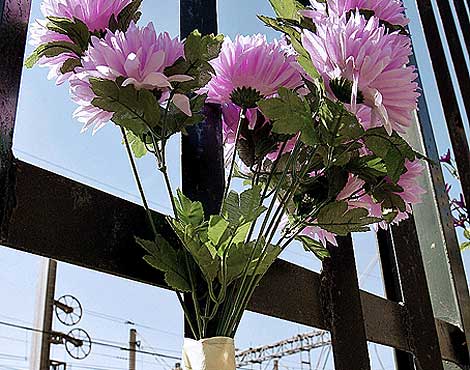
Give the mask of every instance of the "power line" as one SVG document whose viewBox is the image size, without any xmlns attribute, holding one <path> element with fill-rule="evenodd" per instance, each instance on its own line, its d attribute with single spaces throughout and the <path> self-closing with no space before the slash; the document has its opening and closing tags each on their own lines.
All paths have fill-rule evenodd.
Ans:
<svg viewBox="0 0 470 370">
<path fill-rule="evenodd" d="M 160 359 L 156 357 L 154 357 L 154 359 L 159 365 L 164 366 L 170 369 L 172 369 L 172 365 L 171 367 L 164 359 Z M 139 333 L 138 334 L 140 338 L 141 338 L 144 343 L 146 343 L 148 348 L 152 349 L 152 347 L 148 345 L 148 343 L 144 337 Z M 163 361 L 163 365 L 162 363 Z"/>
<path fill-rule="evenodd" d="M 0 353 L 0 357 L 3 359 L 7 359 L 16 360 L 26 361 L 27 360 L 27 356 L 13 355 L 12 354 Z"/>
<path fill-rule="evenodd" d="M 55 333 L 45 331 L 38 329 L 33 328 L 6 322 L 0 321 L 0 325 L 6 326 L 29 331 L 37 332 L 50 335 Z M 179 357 L 173 356 L 160 353 L 140 350 L 135 350 L 135 352 L 148 355 L 180 361 L 182 359 Z M 91 340 L 91 344 L 93 344 L 111 348 L 113 348 L 129 352 L 131 349 L 127 347 L 120 346 L 106 343 L 93 340 Z"/>
<path fill-rule="evenodd" d="M 140 197 L 137 195 L 112 185 L 108 184 L 89 176 L 80 173 L 45 159 L 37 156 L 26 151 L 19 149 L 15 147 L 14 151 L 30 157 L 34 159 L 50 165 L 56 168 L 77 176 L 89 181 L 93 182 L 97 185 L 100 185 L 107 188 L 121 193 L 140 201 Z M 155 207 L 160 208 L 171 211 L 169 207 L 160 203 L 152 201 L 148 202 Z"/>
<path fill-rule="evenodd" d="M 160 329 L 150 326 L 139 323 L 132 320 L 126 319 L 122 317 L 115 316 L 94 311 L 90 310 L 83 310 L 90 315 L 95 317 L 114 322 L 126 325 L 129 325 L 161 333 L 173 336 L 180 338 L 183 336 L 175 332 L 168 331 Z"/>
</svg>

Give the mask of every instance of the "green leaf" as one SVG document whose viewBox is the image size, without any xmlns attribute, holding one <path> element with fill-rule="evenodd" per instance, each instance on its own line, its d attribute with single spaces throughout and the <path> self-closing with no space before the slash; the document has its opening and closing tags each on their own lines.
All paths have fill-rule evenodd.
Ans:
<svg viewBox="0 0 470 370">
<path fill-rule="evenodd" d="M 258 185 L 254 185 L 249 189 L 240 194 L 240 213 L 242 217 L 245 222 L 251 222 L 256 220 L 267 208 L 262 205 L 260 205 L 261 199 L 262 186 Z"/>
<path fill-rule="evenodd" d="M 43 57 L 49 58 L 54 57 L 60 55 L 64 53 L 75 54 L 79 58 L 82 52 L 80 47 L 70 42 L 62 41 L 55 41 L 38 46 L 33 52 L 26 60 L 24 64 L 27 68 L 31 68 Z"/>
<path fill-rule="evenodd" d="M 415 152 L 403 138 L 394 131 L 390 136 L 383 127 L 378 128 L 374 128 L 366 131 L 364 137 L 364 141 L 366 145 L 374 154 L 383 159 L 386 167 L 388 176 L 393 182 L 397 182 L 405 169 L 405 159 L 414 160 L 415 158 Z"/>
<path fill-rule="evenodd" d="M 204 219 L 204 212 L 203 208 L 202 203 L 197 201 L 195 202 L 191 201 L 188 197 L 187 198 L 179 188 L 177 191 L 177 195 L 175 198 L 176 209 L 179 219 L 183 224 L 187 225 L 191 225 L 196 227 L 203 223 Z"/>
<path fill-rule="evenodd" d="M 176 74 L 188 75 L 194 78 L 192 81 L 174 84 L 175 90 L 179 93 L 188 93 L 207 84 L 211 78 L 214 71 L 212 67 L 208 62 L 218 56 L 223 42 L 223 35 L 206 35 L 202 36 L 200 32 L 196 30 L 189 35 L 185 41 L 185 58 L 181 58 L 175 62 L 175 64 L 165 69 L 165 75 L 169 77 Z"/>
<path fill-rule="evenodd" d="M 139 10 L 143 0 L 133 0 L 123 9 L 117 17 L 117 29 L 118 29 L 124 32 L 128 29 L 131 22 L 133 21 L 137 23 L 141 16 L 141 12 Z"/>
<path fill-rule="evenodd" d="M 207 62 L 217 57 L 218 57 L 224 38 L 222 34 L 216 35 L 211 34 L 202 36 L 198 30 L 195 30 L 188 36 L 185 42 L 185 59 L 192 64 L 199 63 L 203 61 Z"/>
<path fill-rule="evenodd" d="M 209 220 L 208 237 L 214 246 L 218 246 L 222 241 L 227 239 L 227 232 L 229 228 L 229 222 L 225 220 L 222 216 L 218 215 L 211 215 Z"/>
<path fill-rule="evenodd" d="M 364 130 L 354 115 L 348 111 L 347 111 L 342 102 L 334 102 L 326 98 L 321 101 L 318 111 L 318 118 L 320 123 L 319 128 L 322 140 L 332 146 L 339 146 L 346 143 L 350 143 L 352 140 L 360 138 L 364 134 Z"/>
<path fill-rule="evenodd" d="M 165 273 L 165 279 L 169 286 L 178 291 L 185 292 L 190 292 L 191 290 L 186 270 L 184 266 L 182 251 L 177 251 L 160 235 L 156 235 L 155 241 L 150 241 L 136 238 L 137 243 L 147 251 L 148 255 L 144 257 L 144 260 L 153 267 Z"/>
<path fill-rule="evenodd" d="M 227 196 L 226 200 L 224 204 L 223 215 L 228 219 L 230 223 L 235 224 L 239 222 L 241 216 L 240 207 L 240 198 L 238 193 L 232 190 L 231 190 Z"/>
<path fill-rule="evenodd" d="M 329 251 L 323 246 L 321 242 L 315 240 L 304 235 L 302 235 L 295 238 L 303 244 L 304 249 L 313 253 L 318 259 L 322 261 L 330 256 Z"/>
<path fill-rule="evenodd" d="M 347 202 L 341 201 L 337 201 L 322 207 L 318 215 L 317 222 L 318 226 L 330 232 L 340 235 L 346 235 L 351 232 L 364 232 L 369 230 L 368 225 L 382 221 L 379 218 L 369 217 L 368 209 L 360 208 L 348 209 L 348 206 Z"/>
<path fill-rule="evenodd" d="M 93 105 L 106 111 L 114 113 L 112 120 L 116 124 L 129 130 L 135 135 L 140 136 L 151 128 L 159 124 L 161 108 L 155 96 L 150 91 L 143 89 L 138 91 L 132 84 L 124 87 L 120 85 L 119 81 L 115 81 L 91 78 L 90 82 L 92 89 L 96 96 L 92 103 Z"/>
<path fill-rule="evenodd" d="M 259 19 L 264 22 L 267 26 L 284 33 L 288 38 L 292 46 L 298 54 L 297 59 L 299 63 L 304 69 L 307 74 L 313 79 L 316 80 L 320 78 L 320 74 L 318 72 L 311 59 L 310 55 L 307 50 L 303 46 L 301 40 L 301 34 L 297 29 L 302 26 L 298 21 L 294 28 L 293 24 L 289 24 L 285 19 L 277 19 L 265 16 L 258 16 Z M 283 0 L 278 1 L 283 2 Z"/>
<path fill-rule="evenodd" d="M 314 127 L 311 108 L 306 100 L 287 88 L 279 88 L 279 98 L 273 98 L 260 101 L 258 104 L 264 115 L 273 121 L 273 132 L 280 134 L 287 134 L 294 135 L 301 131 L 301 140 L 308 145 L 316 145 L 318 141 Z"/>
<path fill-rule="evenodd" d="M 126 131 L 126 135 L 129 142 L 129 144 L 133 153 L 136 158 L 141 158 L 147 154 L 147 149 L 144 143 L 138 136 L 134 135 L 131 131 L 127 130 Z M 123 139 L 123 143 L 124 145 L 124 141 Z"/>
<path fill-rule="evenodd" d="M 264 256 L 262 256 L 262 260 L 256 272 L 256 275 L 264 275 L 280 254 L 283 250 L 278 246 L 270 244 L 266 246 L 266 248 Z"/>
<path fill-rule="evenodd" d="M 246 223 L 250 223 L 257 219 L 266 209 L 261 203 L 261 197 L 262 187 L 259 185 L 254 185 L 249 189 L 245 190 L 243 193 L 239 194 L 233 191 L 230 191 L 224 204 L 223 214 L 228 221 L 234 225 L 240 225 Z"/>
<path fill-rule="evenodd" d="M 82 66 L 81 62 L 79 59 L 73 58 L 71 58 L 65 61 L 60 69 L 60 72 L 63 74 L 69 73 L 70 72 L 74 72 L 75 68 L 80 67 Z"/>
<path fill-rule="evenodd" d="M 87 51 L 90 40 L 91 35 L 87 25 L 79 19 L 74 17 L 73 19 L 58 17 L 50 16 L 46 18 L 50 21 L 45 26 L 50 30 L 67 36 L 71 39 L 73 43 L 80 47 L 82 52 Z"/>
<path fill-rule="evenodd" d="M 226 284 L 229 285 L 242 274 L 245 269 L 246 265 L 250 263 L 251 249 L 249 246 L 253 246 L 250 244 L 239 243 L 237 244 L 233 244 L 228 251 L 225 262 L 226 270 Z"/>
<path fill-rule="evenodd" d="M 220 258 L 215 249 L 206 240 L 202 240 L 206 234 L 203 227 L 207 227 L 207 223 L 201 226 L 196 227 L 191 224 L 185 224 L 179 221 L 171 220 L 170 223 L 185 248 L 191 255 L 203 274 L 207 282 L 210 283 L 216 278 L 220 268 Z"/>
<path fill-rule="evenodd" d="M 276 14 L 279 18 L 290 19 L 300 21 L 301 17 L 298 11 L 305 8 L 300 3 L 295 0 L 269 0 L 270 3 L 274 10 Z"/>
<path fill-rule="evenodd" d="M 406 210 L 406 206 L 405 201 L 401 198 L 400 194 L 404 190 L 399 186 L 387 183 L 385 183 L 380 186 L 375 188 L 372 193 L 373 198 L 377 203 L 381 203 L 383 210 L 389 210 L 405 212 Z"/>
</svg>

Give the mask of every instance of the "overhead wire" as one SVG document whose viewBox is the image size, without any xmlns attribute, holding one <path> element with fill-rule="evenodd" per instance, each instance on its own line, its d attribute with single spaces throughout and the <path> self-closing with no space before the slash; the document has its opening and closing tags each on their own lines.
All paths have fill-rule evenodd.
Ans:
<svg viewBox="0 0 470 370">
<path fill-rule="evenodd" d="M 118 192 L 126 195 L 136 200 L 140 201 L 140 197 L 135 194 L 122 189 L 99 180 L 87 175 L 82 174 L 58 164 L 45 159 L 30 153 L 24 150 L 15 147 L 13 151 L 20 153 L 29 157 L 47 164 L 57 168 L 66 172 L 70 174 L 78 176 L 84 179 L 107 188 Z M 170 207 L 160 203 L 153 201 L 149 201 L 150 204 L 157 208 L 163 209 L 171 211 Z"/>
<path fill-rule="evenodd" d="M 168 331 L 139 323 L 133 320 L 131 320 L 121 317 L 111 315 L 102 313 L 86 309 L 83 311 L 93 316 L 106 320 L 137 327 L 169 335 L 181 338 L 183 334 L 179 334 L 175 332 Z"/>
<path fill-rule="evenodd" d="M 54 333 L 34 328 L 16 324 L 0 321 L 0 325 L 25 330 L 47 334 L 52 334 Z M 166 358 L 176 360 L 181 360 L 181 358 L 175 356 L 154 352 L 138 350 L 135 350 L 136 353 L 139 353 L 153 356 L 157 356 L 161 358 Z M 111 348 L 119 349 L 120 350 L 129 352 L 134 350 L 127 347 L 120 346 L 106 343 L 94 340 L 91 340 L 90 343 L 93 344 Z"/>
</svg>

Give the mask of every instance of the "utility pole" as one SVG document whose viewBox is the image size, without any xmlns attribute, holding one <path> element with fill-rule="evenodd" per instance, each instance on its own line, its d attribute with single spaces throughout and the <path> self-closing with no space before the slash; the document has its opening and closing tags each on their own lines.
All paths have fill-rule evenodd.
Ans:
<svg viewBox="0 0 470 370">
<path fill-rule="evenodd" d="M 56 280 L 57 263 L 55 260 L 49 259 L 47 262 L 47 270 L 45 278 L 44 314 L 43 315 L 41 340 L 39 370 L 50 370 L 50 353 L 51 337 L 53 314 L 54 300 Z"/>
<path fill-rule="evenodd" d="M 175 366 L 175 370 L 181 369 L 181 364 L 180 363 L 176 363 Z"/>
<path fill-rule="evenodd" d="M 274 365 L 273 370 L 279 370 L 279 360 L 275 359 L 277 360 L 274 360 Z"/>
<path fill-rule="evenodd" d="M 136 370 L 136 359 L 137 339 L 137 334 L 136 329 L 130 329 L 129 338 L 129 346 L 130 350 L 129 355 L 129 370 Z"/>
</svg>

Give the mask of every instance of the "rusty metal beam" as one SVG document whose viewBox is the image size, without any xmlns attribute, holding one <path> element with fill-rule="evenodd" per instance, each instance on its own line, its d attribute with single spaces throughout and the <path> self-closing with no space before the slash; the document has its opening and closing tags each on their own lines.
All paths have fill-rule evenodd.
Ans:
<svg viewBox="0 0 470 370">
<path fill-rule="evenodd" d="M 1 0 L 0 5 L 0 56 L 0 96 L 0 195 L 0 224 L 7 215 L 16 200 L 11 188 L 13 172 L 12 166 L 13 162 L 12 144 L 14 131 L 21 76 L 26 39 L 27 28 L 30 10 L 31 0 Z"/>
<path fill-rule="evenodd" d="M 403 296 L 400 284 L 400 280 L 396 258 L 390 233 L 388 230 L 379 229 L 376 235 L 377 237 L 378 250 L 380 258 L 381 264 L 382 277 L 384 284 L 385 294 L 388 299 L 394 302 L 403 302 Z M 415 370 L 413 356 L 409 353 L 395 349 L 394 353 L 396 368 L 398 370 Z"/>
<path fill-rule="evenodd" d="M 335 370 L 348 370 L 352 369 L 363 370 L 371 370 L 363 313 L 359 291 L 359 287 L 352 238 L 348 237 L 338 237 L 338 246 L 327 246 L 331 257 L 324 260 L 321 278 L 321 292 L 323 315 L 326 324 L 330 328 Z"/>
<path fill-rule="evenodd" d="M 15 181 L 14 187 L 18 201 L 9 218 L 1 226 L 0 244 L 34 254 L 55 258 L 61 261 L 157 286 L 167 288 L 161 274 L 146 265 L 141 258 L 142 252 L 133 241 L 134 236 L 148 237 L 151 233 L 148 227 L 144 210 L 137 205 L 21 161 L 15 160 Z M 249 305 L 249 310 L 271 316 L 326 330 L 332 329 L 324 317 L 320 296 L 320 275 L 316 273 L 284 261 L 278 260 L 262 281 Z M 402 305 L 361 291 L 360 294 L 367 340 L 411 352 L 405 311 Z M 467 354 L 461 350 L 465 340 L 463 333 L 453 325 L 437 320 L 437 324 L 441 352 L 444 359 L 466 366 L 470 365 Z M 166 237 L 171 237 L 170 231 L 163 221 L 163 216 L 156 214 L 157 223 Z"/>
</svg>

